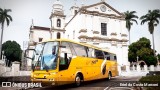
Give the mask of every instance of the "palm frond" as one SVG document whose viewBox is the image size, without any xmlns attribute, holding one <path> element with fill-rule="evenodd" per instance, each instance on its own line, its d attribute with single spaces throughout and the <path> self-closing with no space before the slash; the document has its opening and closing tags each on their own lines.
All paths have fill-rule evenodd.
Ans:
<svg viewBox="0 0 160 90">
<path fill-rule="evenodd" d="M 133 18 L 137 18 L 138 20 L 139 17 L 135 15 L 132 15 Z"/>
<path fill-rule="evenodd" d="M 11 20 L 12 22 L 12 17 L 7 13 L 13 11 L 10 9 L 4 9 L 4 11 L 1 7 L 0 9 L 0 23 L 4 24 L 6 22 L 8 27 L 9 24 Z"/>
<path fill-rule="evenodd" d="M 9 15 L 6 16 L 9 18 L 10 22 L 11 21 L 13 20 L 11 16 Z"/>
<path fill-rule="evenodd" d="M 133 21 L 137 24 L 138 24 L 137 20 L 133 19 L 130 20 Z"/>
<path fill-rule="evenodd" d="M 156 17 L 155 21 L 158 25 L 159 23 L 159 21 Z"/>
<path fill-rule="evenodd" d="M 143 19 L 141 22 L 141 25 L 149 21 L 147 19 Z"/>
<path fill-rule="evenodd" d="M 147 14 L 140 17 L 141 21 L 142 19 L 141 24 L 144 24 L 146 22 L 152 22 L 154 24 L 155 23 L 159 24 L 159 22 L 158 17 L 160 20 L 160 10 L 159 9 L 155 9 L 155 10 L 150 11 L 152 10 L 148 10 L 148 13 Z"/>
<path fill-rule="evenodd" d="M 5 9 L 4 11 L 8 12 L 12 12 L 12 10 L 10 9 Z"/>
<path fill-rule="evenodd" d="M 9 18 L 6 17 L 6 22 L 8 27 L 10 22 Z"/>
<path fill-rule="evenodd" d="M 129 31 L 130 30 L 132 25 L 133 25 L 132 21 L 137 23 L 136 19 L 139 17 L 136 15 L 135 16 L 136 11 L 127 11 L 125 12 L 124 12 L 126 23 L 126 27 Z"/>
<path fill-rule="evenodd" d="M 2 10 L 4 9 L 0 8 L 0 12 L 4 11 Z"/>
<path fill-rule="evenodd" d="M 154 24 L 154 26 L 157 26 L 157 24 Z"/>
</svg>

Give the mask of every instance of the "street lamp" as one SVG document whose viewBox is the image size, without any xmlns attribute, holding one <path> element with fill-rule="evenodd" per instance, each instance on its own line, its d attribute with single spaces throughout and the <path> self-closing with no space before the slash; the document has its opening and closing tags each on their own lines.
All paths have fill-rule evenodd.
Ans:
<svg viewBox="0 0 160 90">
<path fill-rule="evenodd" d="M 157 55 L 157 65 L 159 65 L 159 59 Z"/>
</svg>

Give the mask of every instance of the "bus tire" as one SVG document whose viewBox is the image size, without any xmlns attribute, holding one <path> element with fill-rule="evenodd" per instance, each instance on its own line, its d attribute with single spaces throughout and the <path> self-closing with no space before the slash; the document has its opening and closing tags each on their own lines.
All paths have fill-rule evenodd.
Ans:
<svg viewBox="0 0 160 90">
<path fill-rule="evenodd" d="M 108 77 L 107 79 L 110 80 L 112 76 L 112 74 L 109 70 Z"/>
<path fill-rule="evenodd" d="M 75 86 L 77 86 L 77 87 L 81 85 L 82 81 L 82 76 L 78 74 L 77 74 L 75 78 Z"/>
</svg>

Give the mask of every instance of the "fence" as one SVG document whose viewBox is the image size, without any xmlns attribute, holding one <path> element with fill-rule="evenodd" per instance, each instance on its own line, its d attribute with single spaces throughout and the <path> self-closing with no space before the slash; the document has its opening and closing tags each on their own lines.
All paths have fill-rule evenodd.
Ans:
<svg viewBox="0 0 160 90">
<path fill-rule="evenodd" d="M 122 67 L 123 66 L 118 66 L 119 75 L 122 76 L 144 76 L 148 73 L 150 72 L 148 71 L 160 71 L 160 65 L 154 66 L 155 65 L 150 65 L 148 68 L 147 65 L 145 65 L 142 67 L 139 65 L 134 66 L 130 67 L 128 64 L 128 66 Z"/>
<path fill-rule="evenodd" d="M 5 63 L 4 61 L 4 64 L 2 60 L 0 60 L 1 61 L 0 66 L 0 75 L 1 77 L 6 76 L 29 76 L 31 72 L 32 71 L 20 71 L 20 63 L 15 61 L 16 62 L 13 62 L 11 67 L 6 67 Z"/>
</svg>

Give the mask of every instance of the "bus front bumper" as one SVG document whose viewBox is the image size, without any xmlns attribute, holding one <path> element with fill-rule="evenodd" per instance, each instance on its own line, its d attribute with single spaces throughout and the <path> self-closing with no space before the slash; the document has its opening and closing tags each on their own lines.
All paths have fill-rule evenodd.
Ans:
<svg viewBox="0 0 160 90">
<path fill-rule="evenodd" d="M 48 85 L 46 86 L 51 85 L 58 85 L 58 83 L 53 79 L 41 79 L 33 78 L 30 80 L 34 83 L 40 83 L 44 86 L 45 86 Z"/>
</svg>

